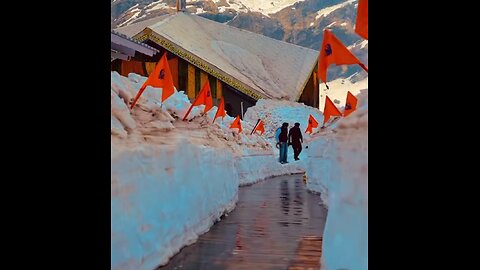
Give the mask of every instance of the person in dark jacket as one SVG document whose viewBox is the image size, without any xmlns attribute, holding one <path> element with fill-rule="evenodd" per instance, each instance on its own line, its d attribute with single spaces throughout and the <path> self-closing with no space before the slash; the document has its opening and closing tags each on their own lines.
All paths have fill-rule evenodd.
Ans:
<svg viewBox="0 0 480 270">
<path fill-rule="evenodd" d="M 293 125 L 295 126 L 291 128 L 288 135 L 288 142 L 289 146 L 291 144 L 294 151 L 294 157 L 295 161 L 300 159 L 298 157 L 302 150 L 303 137 L 300 128 L 299 129 L 300 124 L 298 122 Z"/>
<path fill-rule="evenodd" d="M 279 146 L 280 152 L 280 157 L 279 159 L 280 163 L 285 164 L 283 163 L 288 163 L 287 159 L 288 141 L 288 123 L 284 122 L 282 125 L 281 130 L 279 136 L 279 140 L 280 148 Z"/>
</svg>

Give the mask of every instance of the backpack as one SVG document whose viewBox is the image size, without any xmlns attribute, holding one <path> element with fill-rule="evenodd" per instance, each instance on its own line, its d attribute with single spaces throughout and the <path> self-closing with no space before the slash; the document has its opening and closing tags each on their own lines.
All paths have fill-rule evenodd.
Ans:
<svg viewBox="0 0 480 270">
<path fill-rule="evenodd" d="M 278 128 L 277 129 L 275 135 L 275 139 L 277 143 L 279 142 L 279 138 L 281 131 L 281 127 L 280 127 Z"/>
</svg>

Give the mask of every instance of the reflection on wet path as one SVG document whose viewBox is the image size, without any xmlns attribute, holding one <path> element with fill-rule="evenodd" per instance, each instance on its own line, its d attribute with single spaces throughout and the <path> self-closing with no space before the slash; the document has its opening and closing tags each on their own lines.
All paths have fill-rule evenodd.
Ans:
<svg viewBox="0 0 480 270">
<path fill-rule="evenodd" d="M 191 270 L 252 269 L 319 269 L 319 260 L 321 252 L 321 237 L 323 232 L 327 211 L 320 203 L 320 197 L 306 191 L 301 175 L 292 175 L 272 178 L 254 185 L 240 188 L 239 195 L 239 201 L 234 211 L 212 227 L 209 232 L 201 236 L 196 243 L 181 250 L 181 252 L 172 258 L 168 265 L 158 268 L 162 270 L 184 269 Z"/>
</svg>

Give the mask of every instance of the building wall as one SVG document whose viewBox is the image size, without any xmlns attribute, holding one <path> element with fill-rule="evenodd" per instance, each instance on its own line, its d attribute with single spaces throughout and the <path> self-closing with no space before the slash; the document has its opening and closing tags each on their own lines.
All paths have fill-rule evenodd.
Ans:
<svg viewBox="0 0 480 270">
<path fill-rule="evenodd" d="M 256 104 L 256 100 L 253 99 L 239 91 L 226 84 L 222 83 L 223 92 L 223 96 L 225 101 L 225 109 L 228 115 L 234 117 L 238 115 L 242 118 L 241 111 L 241 102 L 243 102 L 243 113 L 245 113 L 248 108 Z"/>
<path fill-rule="evenodd" d="M 125 76 L 127 77 L 129 73 L 135 73 L 144 76 L 146 76 L 146 70 L 144 62 L 140 61 L 134 60 L 127 61 L 119 59 L 115 59 L 117 60 L 112 61 L 112 71 L 117 71 L 120 75 Z"/>
<path fill-rule="evenodd" d="M 303 103 L 306 105 L 318 108 L 319 104 L 319 97 L 318 99 L 319 93 L 317 75 L 316 71 L 314 70 L 311 75 L 307 83 L 304 88 L 303 92 L 298 101 Z"/>
<path fill-rule="evenodd" d="M 201 91 L 201 90 L 205 84 L 208 80 L 208 74 L 202 70 L 200 70 L 200 87 L 199 91 Z"/>
<path fill-rule="evenodd" d="M 179 85 L 185 85 L 184 88 L 180 87 L 179 90 L 184 90 L 187 95 L 192 102 L 201 90 L 201 89 L 208 79 L 211 88 L 213 101 L 213 105 L 217 106 L 223 95 L 223 91 L 222 82 L 215 77 L 206 73 L 182 59 L 180 57 L 178 60 L 179 71 L 177 72 L 184 75 L 178 77 Z"/>
<path fill-rule="evenodd" d="M 180 58 L 176 58 L 178 59 L 178 81 L 179 85 L 178 90 L 182 91 L 183 90 L 188 96 L 188 63 Z"/>
<path fill-rule="evenodd" d="M 158 62 L 152 61 L 152 59 L 148 59 L 148 61 L 144 61 L 132 60 L 128 61 L 124 60 L 116 59 L 111 64 L 112 71 L 117 71 L 121 75 L 127 77 L 129 73 L 134 73 L 138 74 L 142 76 L 148 77 L 155 67 Z M 170 69 L 175 87 L 179 90 L 179 70 L 178 59 L 175 55 L 175 57 L 170 57 L 170 59 L 167 59 Z"/>
</svg>

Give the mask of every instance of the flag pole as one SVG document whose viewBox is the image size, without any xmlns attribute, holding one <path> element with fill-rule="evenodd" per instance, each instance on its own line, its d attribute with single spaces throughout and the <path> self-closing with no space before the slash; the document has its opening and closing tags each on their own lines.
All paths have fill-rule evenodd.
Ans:
<svg viewBox="0 0 480 270">
<path fill-rule="evenodd" d="M 148 85 L 146 85 L 146 81 L 147 82 L 146 80 L 139 90 L 136 95 L 130 107 L 130 110 L 132 110 L 134 106 L 135 106 L 141 95 L 144 91 Z"/>
<path fill-rule="evenodd" d="M 188 116 L 194 105 L 192 104 L 183 118 L 182 121 L 185 121 L 187 116 Z"/>
<path fill-rule="evenodd" d="M 203 95 L 204 92 L 202 91 L 204 90 L 202 87 L 202 89 L 197 96 L 193 102 L 185 115 L 182 120 L 183 121 L 185 121 L 187 116 L 188 116 L 194 106 L 194 105 L 197 101 L 201 95 Z M 209 81 L 205 82 L 208 83 L 208 82 Z"/>
<path fill-rule="evenodd" d="M 319 100 L 319 104 L 318 107 L 319 105 L 318 109 L 320 110 L 321 102 L 321 84 L 319 83 L 318 87 L 319 87 L 318 91 L 319 89 L 319 97 L 318 95 Z"/>
<path fill-rule="evenodd" d="M 362 63 L 357 64 L 360 66 L 368 73 L 368 68 Z"/>
<path fill-rule="evenodd" d="M 243 120 L 243 101 L 240 102 L 241 108 L 241 117 L 242 115 L 241 119 Z"/>
<path fill-rule="evenodd" d="M 250 135 L 252 135 L 258 125 L 260 121 L 260 119 L 258 119 L 257 122 L 254 127 Z"/>
</svg>

